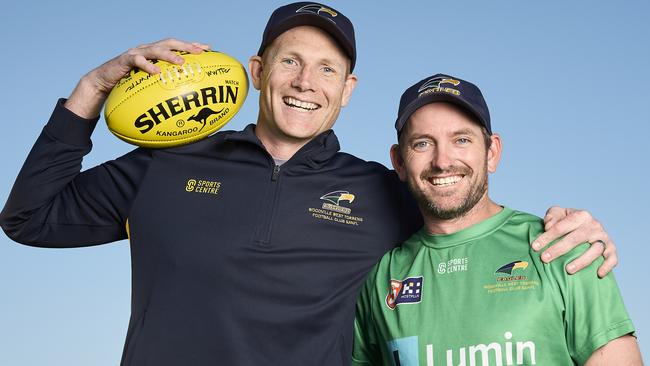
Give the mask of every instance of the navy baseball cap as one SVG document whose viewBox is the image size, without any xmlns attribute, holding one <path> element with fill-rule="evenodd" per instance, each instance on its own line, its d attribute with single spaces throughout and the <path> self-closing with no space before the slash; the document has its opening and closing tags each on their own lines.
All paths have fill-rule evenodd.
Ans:
<svg viewBox="0 0 650 366">
<path fill-rule="evenodd" d="M 318 3 L 308 2 L 296 2 L 278 8 L 272 13 L 264 31 L 261 45 L 257 54 L 258 56 L 262 55 L 266 47 L 272 43 L 276 38 L 289 29 L 300 26 L 315 26 L 325 31 L 333 37 L 338 43 L 351 60 L 351 72 L 354 68 L 356 60 L 356 46 L 353 26 L 350 20 L 340 12 L 332 8 Z"/>
<path fill-rule="evenodd" d="M 395 126 L 398 136 L 411 115 L 418 109 L 427 104 L 437 102 L 449 102 L 457 105 L 476 117 L 478 122 L 484 127 L 490 135 L 492 134 L 489 111 L 487 105 L 479 88 L 475 85 L 467 81 L 445 74 L 436 74 L 418 82 L 406 90 L 401 97 L 398 111 L 398 115 Z"/>
</svg>

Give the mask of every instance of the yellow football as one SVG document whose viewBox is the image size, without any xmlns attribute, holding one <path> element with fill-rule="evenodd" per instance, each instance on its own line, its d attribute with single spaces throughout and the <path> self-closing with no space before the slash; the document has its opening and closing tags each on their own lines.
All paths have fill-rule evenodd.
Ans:
<svg viewBox="0 0 650 366">
<path fill-rule="evenodd" d="M 110 131 L 122 140 L 135 145 L 151 148 L 159 148 L 175 146 L 190 143 L 210 135 L 225 125 L 239 110 L 243 104 L 248 92 L 248 80 L 246 72 L 242 64 L 232 57 L 223 53 L 214 51 L 205 51 L 200 54 L 192 54 L 185 52 L 176 52 L 185 59 L 184 65 L 176 65 L 164 61 L 152 60 L 162 71 L 158 74 L 150 74 L 141 70 L 135 69 L 119 81 L 108 96 L 104 109 L 105 119 Z"/>
</svg>

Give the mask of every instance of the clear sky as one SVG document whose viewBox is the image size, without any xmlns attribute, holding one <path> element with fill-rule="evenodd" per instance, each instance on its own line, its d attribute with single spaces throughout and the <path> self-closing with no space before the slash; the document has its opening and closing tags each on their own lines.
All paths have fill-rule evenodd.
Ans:
<svg viewBox="0 0 650 366">
<path fill-rule="evenodd" d="M 541 216 L 550 205 L 587 208 L 602 221 L 618 245 L 621 264 L 614 272 L 635 325 L 646 363 L 650 361 L 650 324 L 648 289 L 650 250 L 645 229 L 649 222 L 648 163 L 650 156 L 650 89 L 650 2 L 646 1 L 453 1 L 334 1 L 327 3 L 346 14 L 355 23 L 358 47 L 357 75 L 360 81 L 350 105 L 344 109 L 335 127 L 344 151 L 389 165 L 388 148 L 396 140 L 393 127 L 400 93 L 413 82 L 440 71 L 479 84 L 491 109 L 493 130 L 502 134 L 505 152 L 498 171 L 491 178 L 491 197 L 502 204 Z M 81 75 L 130 47 L 168 37 L 204 42 L 245 62 L 257 51 L 264 26 L 272 10 L 285 2 L 271 1 L 123 1 L 68 1 L 56 2 L 11 1 L 4 4 L 0 14 L 1 76 L 0 93 L 2 117 L 0 180 L 0 201 L 4 202 L 21 165 L 59 97 L 67 97 Z M 90 248 L 58 250 L 33 248 L 15 244 L 0 233 L 0 365 L 118 365 L 128 322 L 130 301 L 130 250 L 126 241 Z M 84 161 L 85 168 L 122 155 L 132 148 L 110 134 L 101 120 L 93 136 L 94 149 Z M 240 129 L 257 118 L 257 93 L 252 91 L 243 109 L 225 128 Z"/>
</svg>

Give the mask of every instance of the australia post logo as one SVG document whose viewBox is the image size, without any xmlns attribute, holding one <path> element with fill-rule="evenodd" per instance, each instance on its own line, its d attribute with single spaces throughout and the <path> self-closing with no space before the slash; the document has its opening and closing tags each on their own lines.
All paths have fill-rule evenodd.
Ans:
<svg viewBox="0 0 650 366">
<path fill-rule="evenodd" d="M 422 292 L 423 276 L 419 277 L 411 277 L 400 281 L 391 279 L 389 291 L 386 297 L 386 304 L 391 310 L 395 309 L 398 304 L 412 304 L 421 302 Z"/>
<path fill-rule="evenodd" d="M 459 85 L 460 81 L 452 78 L 446 77 L 435 77 L 428 80 L 422 84 L 418 90 L 418 97 L 431 93 L 438 92 L 444 92 L 456 95 L 460 95 L 460 91 L 452 88 Z"/>
</svg>

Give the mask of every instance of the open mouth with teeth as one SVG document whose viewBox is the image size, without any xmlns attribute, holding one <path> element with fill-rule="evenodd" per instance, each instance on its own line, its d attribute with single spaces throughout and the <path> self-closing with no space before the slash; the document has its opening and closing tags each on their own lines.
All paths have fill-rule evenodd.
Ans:
<svg viewBox="0 0 650 366">
<path fill-rule="evenodd" d="M 452 175 L 454 176 L 442 177 L 429 177 L 428 180 L 432 185 L 441 187 L 446 186 L 450 186 L 455 184 L 459 182 L 464 176 L 462 175 Z"/>
<path fill-rule="evenodd" d="M 317 109 L 321 106 L 315 103 L 303 101 L 290 97 L 284 97 L 283 100 L 285 104 L 286 105 L 294 109 L 300 110 L 303 111 L 312 111 Z"/>
</svg>

